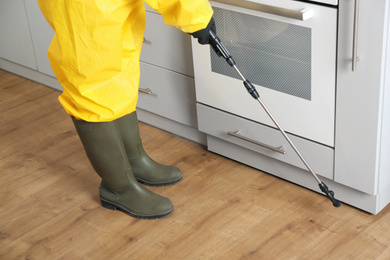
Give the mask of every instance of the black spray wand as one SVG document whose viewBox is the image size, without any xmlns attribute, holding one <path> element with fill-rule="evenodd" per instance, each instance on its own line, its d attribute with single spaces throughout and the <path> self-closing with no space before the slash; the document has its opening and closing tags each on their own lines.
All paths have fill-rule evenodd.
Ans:
<svg viewBox="0 0 390 260">
<path fill-rule="evenodd" d="M 237 67 L 234 60 L 226 48 L 219 39 L 214 31 L 210 30 L 209 32 L 210 40 L 210 44 L 218 56 L 223 57 L 230 66 L 234 68 L 242 80 L 245 87 L 251 96 L 258 101 L 273 122 L 290 145 L 304 164 L 309 171 L 317 181 L 321 190 L 332 202 L 334 207 L 338 207 L 342 204 L 338 200 L 334 198 L 334 192 L 328 189 L 325 183 L 320 180 L 317 175 L 312 169 L 295 146 L 282 128 L 265 105 L 261 99 L 256 89 L 242 74 Z"/>
</svg>

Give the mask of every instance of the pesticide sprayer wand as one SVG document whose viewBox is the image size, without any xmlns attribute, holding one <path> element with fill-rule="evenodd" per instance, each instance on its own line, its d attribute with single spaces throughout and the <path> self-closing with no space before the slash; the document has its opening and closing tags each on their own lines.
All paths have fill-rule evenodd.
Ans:
<svg viewBox="0 0 390 260">
<path fill-rule="evenodd" d="M 318 183 L 321 190 L 332 202 L 334 207 L 338 207 L 342 204 L 338 200 L 334 198 L 334 192 L 331 190 L 329 190 L 325 183 L 321 181 L 301 154 L 287 135 L 283 129 L 276 120 L 260 98 L 259 94 L 255 88 L 243 75 L 238 69 L 234 60 L 226 48 L 219 39 L 214 31 L 210 30 L 209 32 L 210 40 L 210 44 L 218 56 L 222 56 L 230 66 L 234 68 L 242 80 L 245 87 L 251 96 L 258 101 L 273 122 L 290 145 L 304 164 L 309 171 L 313 176 Z"/>
</svg>

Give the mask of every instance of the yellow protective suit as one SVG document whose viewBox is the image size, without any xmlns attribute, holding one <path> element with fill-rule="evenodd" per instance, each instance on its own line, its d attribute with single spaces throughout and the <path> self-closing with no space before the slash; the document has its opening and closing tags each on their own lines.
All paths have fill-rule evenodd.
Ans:
<svg viewBox="0 0 390 260">
<path fill-rule="evenodd" d="M 143 40 L 145 23 L 145 10 L 142 0 L 38 0 L 42 12 L 54 30 L 55 35 L 49 48 L 49 59 L 52 67 L 58 79 L 64 90 L 59 99 L 66 112 L 77 119 L 92 122 L 102 122 L 114 120 L 135 111 L 138 94 L 138 89 L 140 73 L 139 60 Z M 212 17 L 213 11 L 207 0 L 144 0 L 148 5 L 164 16 L 165 24 L 174 26 L 186 33 L 191 33 L 205 28 Z"/>
</svg>

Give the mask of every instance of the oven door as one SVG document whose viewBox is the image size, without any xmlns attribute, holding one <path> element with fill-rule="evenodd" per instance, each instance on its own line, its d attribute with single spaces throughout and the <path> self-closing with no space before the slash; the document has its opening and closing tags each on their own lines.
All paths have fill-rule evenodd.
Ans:
<svg viewBox="0 0 390 260">
<path fill-rule="evenodd" d="M 309 3 L 286 0 L 255 0 L 250 2 L 234 0 L 226 4 L 218 2 L 210 2 L 213 6 L 218 36 L 229 51 L 236 62 L 237 67 L 245 77 L 255 85 L 263 101 L 283 128 L 289 133 L 329 146 L 334 147 L 335 96 L 336 32 L 337 12 L 336 8 Z M 273 123 L 258 103 L 248 94 L 235 70 L 227 64 L 223 58 L 217 56 L 209 45 L 201 45 L 193 38 L 193 53 L 197 102 L 224 111 L 270 126 L 275 127 Z"/>
</svg>

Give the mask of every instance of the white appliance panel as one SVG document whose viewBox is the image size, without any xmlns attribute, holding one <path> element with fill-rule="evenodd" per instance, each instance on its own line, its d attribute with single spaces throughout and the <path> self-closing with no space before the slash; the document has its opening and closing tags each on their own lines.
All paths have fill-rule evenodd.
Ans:
<svg viewBox="0 0 390 260">
<path fill-rule="evenodd" d="M 263 101 L 283 128 L 290 133 L 333 147 L 334 141 L 336 35 L 337 9 L 297 1 L 279 0 L 273 2 L 280 7 L 286 2 L 289 9 L 304 10 L 308 14 L 303 21 L 235 6 L 211 2 L 215 9 L 217 29 L 217 34 L 236 60 L 237 66 L 248 80 L 254 83 Z M 228 66 L 223 58 L 219 58 L 226 68 L 217 68 L 221 65 L 215 65 L 215 55 L 208 45 L 201 46 L 194 39 L 193 46 L 194 64 L 197 102 L 274 127 L 273 123 L 258 103 L 246 91 L 240 79 L 229 74 L 234 74 L 234 69 Z M 310 45 L 304 44 L 302 54 L 305 58 L 300 57 L 301 53 L 295 49 L 288 53 L 289 46 L 299 48 L 300 35 L 294 33 L 302 31 Z M 273 79 L 281 81 L 275 86 L 267 86 L 254 82 L 251 77 L 255 78 L 259 74 L 259 82 L 268 77 L 264 84 L 271 84 Z M 300 81 L 305 85 L 309 84 L 309 90 L 305 87 L 301 90 Z M 268 5 L 270 1 L 258 1 L 257 1 Z M 253 49 L 253 58 L 251 54 L 249 49 Z M 278 47 L 283 51 L 277 52 Z"/>
</svg>

